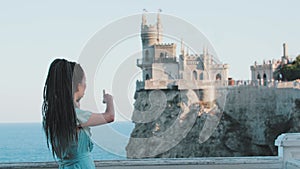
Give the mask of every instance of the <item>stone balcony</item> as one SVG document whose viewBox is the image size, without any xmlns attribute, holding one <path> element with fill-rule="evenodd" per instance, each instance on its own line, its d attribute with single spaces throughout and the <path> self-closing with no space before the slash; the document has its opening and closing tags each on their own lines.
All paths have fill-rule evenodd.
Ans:
<svg viewBox="0 0 300 169">
<path fill-rule="evenodd" d="M 287 133 L 279 136 L 275 141 L 275 145 L 278 146 L 278 156 L 264 156 L 244 157 L 218 157 L 196 158 L 172 159 L 148 159 L 126 160 L 100 161 L 95 161 L 96 167 L 98 169 L 164 169 L 199 169 L 197 168 L 206 169 L 300 169 L 300 133 Z M 54 169 L 59 167 L 55 162 L 37 162 L 35 163 L 4 163 L 0 164 L 0 169 L 25 169 L 29 168 L 38 169 Z"/>
</svg>

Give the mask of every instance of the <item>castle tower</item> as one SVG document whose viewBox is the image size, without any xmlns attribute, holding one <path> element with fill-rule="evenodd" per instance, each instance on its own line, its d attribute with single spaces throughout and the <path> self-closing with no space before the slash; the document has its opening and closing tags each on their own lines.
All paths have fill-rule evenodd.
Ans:
<svg viewBox="0 0 300 169">
<path fill-rule="evenodd" d="M 160 14 L 158 12 L 157 17 L 157 21 L 156 25 L 147 25 L 146 17 L 145 12 L 142 17 L 141 32 L 141 36 L 143 47 L 144 48 L 150 47 L 151 46 L 155 44 L 160 44 L 158 43 L 162 42 L 162 27 L 160 18 Z"/>
<path fill-rule="evenodd" d="M 137 66 L 141 68 L 143 71 L 143 81 L 147 80 L 152 79 L 152 64 L 154 63 L 155 57 L 155 47 L 153 46 L 157 45 L 162 42 L 162 26 L 160 17 L 160 13 L 157 14 L 157 20 L 156 24 L 152 25 L 151 24 L 147 24 L 146 13 L 143 13 L 142 17 L 141 30 L 141 36 L 143 52 L 142 53 L 142 60 L 138 59 L 137 64 Z M 146 12 L 145 9 L 144 12 Z M 159 12 L 161 12 L 160 9 Z"/>
<path fill-rule="evenodd" d="M 285 43 L 283 43 L 283 53 L 281 65 L 284 66 L 282 65 L 288 64 L 288 60 L 289 60 L 287 52 L 287 44 Z"/>
<path fill-rule="evenodd" d="M 283 56 L 286 57 L 287 55 L 287 44 L 285 42 L 283 45 Z"/>
</svg>

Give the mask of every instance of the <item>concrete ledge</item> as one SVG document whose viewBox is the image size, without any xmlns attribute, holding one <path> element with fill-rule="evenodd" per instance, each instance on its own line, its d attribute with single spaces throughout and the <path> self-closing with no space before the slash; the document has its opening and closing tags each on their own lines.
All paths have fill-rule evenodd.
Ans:
<svg viewBox="0 0 300 169">
<path fill-rule="evenodd" d="M 181 168 L 190 169 L 194 169 L 201 167 L 201 169 L 241 169 L 239 168 L 248 169 L 282 169 L 282 159 L 276 156 L 277 157 L 219 157 L 197 158 L 171 159 L 148 159 L 126 160 L 100 161 L 95 161 L 96 168 L 106 169 L 130 169 L 139 169 L 137 168 L 150 169 L 154 168 L 163 169 L 183 169 Z M 46 168 L 51 169 L 58 168 L 57 162 L 33 162 L 31 163 L 4 163 L 0 164 L 0 169 L 13 169 L 28 168 L 39 169 Z"/>
<path fill-rule="evenodd" d="M 278 156 L 282 158 L 284 163 L 287 163 L 288 161 L 295 160 L 295 159 L 300 160 L 300 133 L 284 133 L 277 137 L 277 138 L 275 141 L 275 145 L 278 146 Z"/>
<path fill-rule="evenodd" d="M 284 168 L 289 169 L 300 169 L 300 161 L 298 160 L 293 160 L 286 162 L 286 167 Z"/>
</svg>

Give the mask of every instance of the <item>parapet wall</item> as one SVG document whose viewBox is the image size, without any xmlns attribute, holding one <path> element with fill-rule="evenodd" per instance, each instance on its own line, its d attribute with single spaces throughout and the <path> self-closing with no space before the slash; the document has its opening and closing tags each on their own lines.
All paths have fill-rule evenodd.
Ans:
<svg viewBox="0 0 300 169">
<path fill-rule="evenodd" d="M 132 160 L 124 160 L 118 161 L 120 160 L 108 161 L 95 161 L 96 169 L 142 169 L 140 168 L 147 169 L 183 169 L 181 168 L 190 169 L 242 169 L 240 168 L 247 169 L 259 168 L 270 169 L 282 169 L 282 161 L 277 157 L 240 157 L 238 158 L 201 158 L 179 159 L 154 159 Z M 54 162 L 44 162 L 42 163 L 22 163 L 0 164 L 0 169 L 21 169 L 19 168 L 26 169 L 45 169 L 43 168 L 52 169 L 57 169 L 58 165 Z"/>
</svg>

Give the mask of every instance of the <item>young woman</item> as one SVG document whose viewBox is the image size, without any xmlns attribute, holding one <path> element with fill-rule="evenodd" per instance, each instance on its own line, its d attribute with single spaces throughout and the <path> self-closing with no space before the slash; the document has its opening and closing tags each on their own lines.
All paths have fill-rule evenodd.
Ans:
<svg viewBox="0 0 300 169">
<path fill-rule="evenodd" d="M 48 147 L 51 145 L 52 154 L 59 159 L 59 169 L 94 169 L 95 167 L 93 160 L 90 153 L 93 147 L 93 145 L 90 139 L 90 130 L 89 126 L 94 126 L 109 123 L 114 121 L 114 109 L 112 96 L 104 93 L 104 101 L 107 105 L 104 113 L 94 113 L 80 109 L 80 100 L 84 95 L 86 87 L 86 80 L 84 72 L 80 65 L 74 62 L 70 62 L 64 59 L 56 59 L 51 63 L 46 81 L 44 87 L 42 112 L 43 118 L 43 125 L 47 140 Z"/>
</svg>

